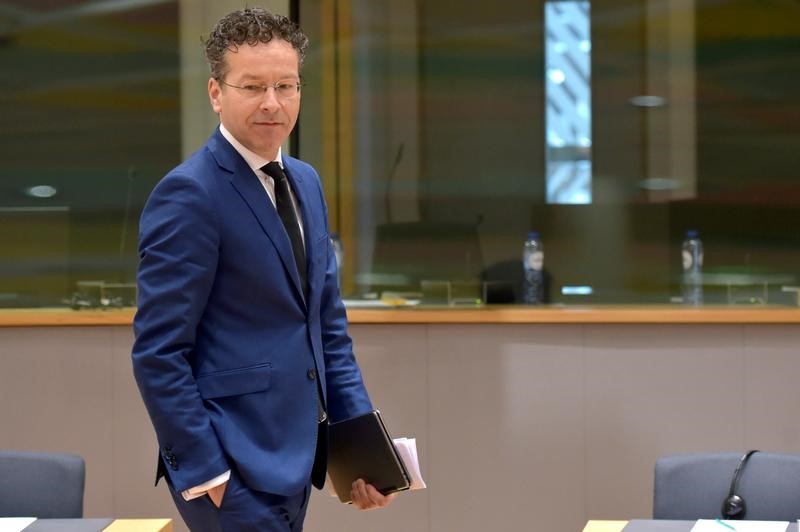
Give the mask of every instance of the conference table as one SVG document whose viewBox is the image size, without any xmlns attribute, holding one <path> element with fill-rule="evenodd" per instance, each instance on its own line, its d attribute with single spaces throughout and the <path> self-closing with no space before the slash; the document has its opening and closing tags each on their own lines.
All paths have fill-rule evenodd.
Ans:
<svg viewBox="0 0 800 532">
<path fill-rule="evenodd" d="M 696 523 L 694 520 L 668 520 L 634 519 L 629 521 L 593 520 L 588 521 L 582 532 L 689 532 Z M 798 532 L 798 526 L 797 522 L 789 522 L 786 532 Z M 720 532 L 725 532 L 724 525 L 720 525 Z"/>
<path fill-rule="evenodd" d="M 172 519 L 122 519 L 100 518 L 66 519 L 4 518 L 0 518 L 0 532 L 173 532 Z"/>
</svg>

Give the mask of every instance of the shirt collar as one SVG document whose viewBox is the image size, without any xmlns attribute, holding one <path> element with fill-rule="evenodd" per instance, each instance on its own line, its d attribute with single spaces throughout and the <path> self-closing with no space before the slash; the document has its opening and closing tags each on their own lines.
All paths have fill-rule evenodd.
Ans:
<svg viewBox="0 0 800 532">
<path fill-rule="evenodd" d="M 244 159 L 250 168 L 259 175 L 263 174 L 261 168 L 271 161 L 264 158 L 247 148 L 243 145 L 226 129 L 224 125 L 220 124 L 220 131 L 223 136 Z M 283 168 L 282 157 L 282 149 L 279 147 L 276 158 L 274 160 L 280 164 L 281 168 Z"/>
</svg>

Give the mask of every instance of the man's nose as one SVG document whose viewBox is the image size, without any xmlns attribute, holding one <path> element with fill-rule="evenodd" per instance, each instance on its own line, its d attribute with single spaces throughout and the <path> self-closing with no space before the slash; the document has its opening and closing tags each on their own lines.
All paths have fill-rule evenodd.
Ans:
<svg viewBox="0 0 800 532">
<path fill-rule="evenodd" d="M 273 87 L 268 87 L 265 91 L 262 97 L 261 101 L 261 105 L 262 109 L 269 110 L 273 110 L 277 109 L 281 105 L 277 97 L 276 89 Z"/>
</svg>

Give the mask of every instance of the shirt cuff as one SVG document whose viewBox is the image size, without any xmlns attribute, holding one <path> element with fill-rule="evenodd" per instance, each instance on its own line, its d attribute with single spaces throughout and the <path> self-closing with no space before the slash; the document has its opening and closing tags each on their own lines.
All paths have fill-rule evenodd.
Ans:
<svg viewBox="0 0 800 532">
<path fill-rule="evenodd" d="M 206 494 L 210 489 L 220 485 L 228 481 L 230 477 L 231 471 L 227 470 L 226 472 L 202 484 L 183 491 L 182 496 L 185 501 L 189 501 L 200 497 Z"/>
</svg>

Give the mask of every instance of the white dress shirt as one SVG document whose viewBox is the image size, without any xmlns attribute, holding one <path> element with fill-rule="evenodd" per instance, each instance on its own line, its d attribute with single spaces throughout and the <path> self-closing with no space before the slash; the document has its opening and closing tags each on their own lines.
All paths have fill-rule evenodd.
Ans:
<svg viewBox="0 0 800 532">
<path fill-rule="evenodd" d="M 244 159 L 259 179 L 267 192 L 273 205 L 276 206 L 274 182 L 274 179 L 260 169 L 271 161 L 264 158 L 248 149 L 237 140 L 233 136 L 221 123 L 220 125 L 220 132 L 231 144 L 234 148 Z M 305 243 L 303 224 L 299 206 L 294 192 L 290 187 L 290 193 L 295 213 L 297 217 L 303 243 Z M 277 155 L 275 159 L 283 169 L 282 156 L 282 148 L 279 147 Z"/>
</svg>

